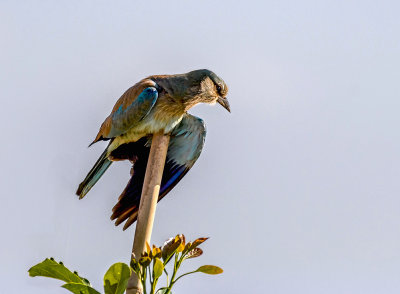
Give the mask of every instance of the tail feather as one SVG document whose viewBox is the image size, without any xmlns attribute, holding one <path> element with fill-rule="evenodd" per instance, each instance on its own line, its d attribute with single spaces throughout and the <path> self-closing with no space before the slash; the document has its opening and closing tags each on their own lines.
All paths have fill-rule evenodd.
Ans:
<svg viewBox="0 0 400 294">
<path fill-rule="evenodd" d="M 123 229 L 124 231 L 137 220 L 140 201 L 144 178 L 145 171 L 147 164 L 149 147 L 141 146 L 137 143 L 134 147 L 136 154 L 140 154 L 133 166 L 134 170 L 133 174 L 125 189 L 121 194 L 117 203 L 112 210 L 113 212 L 110 220 L 115 220 L 115 225 L 117 226 L 126 220 Z M 191 168 L 177 165 L 167 159 L 164 169 L 160 192 L 158 200 L 159 201 L 178 183 L 189 170 Z M 143 147 L 143 151 L 139 149 Z M 132 143 L 131 147 L 133 147 Z"/>
<path fill-rule="evenodd" d="M 84 180 L 80 184 L 76 192 L 76 193 L 79 197 L 81 199 L 85 196 L 96 183 L 108 168 L 111 164 L 113 162 L 109 160 L 107 154 L 107 149 L 106 149 L 99 158 Z"/>
<path fill-rule="evenodd" d="M 168 149 L 166 162 L 164 168 L 158 200 L 159 201 L 168 194 L 173 187 L 181 180 L 190 169 L 199 156 L 204 145 L 205 131 L 204 123 L 199 119 L 192 116 L 186 115 L 176 129 L 172 133 Z M 115 221 L 116 226 L 126 221 L 122 230 L 125 230 L 137 220 L 140 203 L 141 194 L 150 150 L 149 138 L 144 137 L 138 141 L 125 144 L 112 151 L 110 155 L 115 160 L 129 159 L 133 164 L 133 174 L 126 187 L 118 199 L 117 203 L 114 207 L 111 219 Z"/>
<path fill-rule="evenodd" d="M 121 194 L 117 203 L 112 210 L 113 212 L 110 220 L 115 220 L 115 225 L 118 225 L 128 219 L 134 222 L 136 219 L 138 212 L 142 187 L 150 149 L 147 145 L 147 138 L 142 138 L 141 140 L 127 144 L 122 145 L 112 152 L 110 155 L 118 160 L 126 158 L 130 160 L 133 164 L 133 172 L 132 176 L 123 192 Z M 124 230 L 128 227 L 125 223 Z"/>
</svg>

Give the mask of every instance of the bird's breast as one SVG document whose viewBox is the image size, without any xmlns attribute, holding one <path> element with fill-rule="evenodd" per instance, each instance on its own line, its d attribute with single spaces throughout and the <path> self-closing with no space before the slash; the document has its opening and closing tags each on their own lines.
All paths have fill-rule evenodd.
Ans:
<svg viewBox="0 0 400 294">
<path fill-rule="evenodd" d="M 180 122 L 183 116 L 181 115 L 169 115 L 166 113 L 162 114 L 155 112 L 150 112 L 148 116 L 142 121 L 137 125 L 128 130 L 127 132 L 115 138 L 111 144 L 109 148 L 110 152 L 115 149 L 119 146 L 126 143 L 135 142 L 147 135 L 162 132 L 166 134 L 171 132 Z"/>
<path fill-rule="evenodd" d="M 182 120 L 182 115 L 171 116 L 165 115 L 157 115 L 155 112 L 152 116 L 152 114 L 145 118 L 141 126 L 138 128 L 142 133 L 151 134 L 159 132 L 170 133 L 175 126 Z"/>
</svg>

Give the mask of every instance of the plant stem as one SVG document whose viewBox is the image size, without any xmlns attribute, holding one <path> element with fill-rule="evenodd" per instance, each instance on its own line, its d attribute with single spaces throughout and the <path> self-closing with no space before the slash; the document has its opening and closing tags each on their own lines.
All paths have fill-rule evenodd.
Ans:
<svg viewBox="0 0 400 294">
<path fill-rule="evenodd" d="M 175 253 L 175 257 L 174 266 L 173 272 L 170 280 L 169 287 L 168 285 L 168 281 L 167 284 L 167 291 L 163 294 L 170 294 L 172 286 L 173 286 L 173 281 L 177 272 L 178 266 L 178 253 Z"/>
<path fill-rule="evenodd" d="M 142 282 L 143 290 L 143 294 L 147 294 L 146 286 L 146 282 L 147 274 L 146 276 L 147 270 L 147 268 L 145 267 L 143 267 L 143 277 Z"/>
<path fill-rule="evenodd" d="M 155 265 L 154 259 L 151 264 L 149 266 L 149 278 L 151 289 L 150 294 L 154 294 L 155 287 L 154 283 L 155 285 L 154 270 L 154 263 Z M 152 277 L 153 275 L 153 279 Z"/>
<path fill-rule="evenodd" d="M 197 271 L 196 269 L 195 271 L 193 271 L 183 274 L 177 278 L 174 282 L 175 283 L 181 278 L 184 276 L 194 273 L 198 272 Z"/>
<path fill-rule="evenodd" d="M 165 268 L 164 266 L 164 271 L 166 275 L 167 287 L 168 289 L 169 281 L 169 277 L 168 273 Z"/>
<path fill-rule="evenodd" d="M 196 272 L 197 271 L 187 273 L 183 275 L 182 275 L 175 280 L 174 280 L 178 270 L 180 267 L 184 259 L 184 255 L 182 254 L 178 261 L 178 253 L 176 253 L 175 258 L 174 269 L 170 282 L 169 287 L 167 283 L 167 291 L 163 294 L 170 294 L 172 286 L 176 283 L 176 281 L 185 275 Z"/>
</svg>

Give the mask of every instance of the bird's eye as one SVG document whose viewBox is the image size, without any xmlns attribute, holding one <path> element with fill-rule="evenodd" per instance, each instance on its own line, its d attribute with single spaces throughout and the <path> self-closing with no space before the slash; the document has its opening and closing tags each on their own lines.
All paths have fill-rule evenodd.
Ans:
<svg viewBox="0 0 400 294">
<path fill-rule="evenodd" d="M 221 86 L 217 85 L 216 88 L 218 93 L 221 93 Z"/>
</svg>

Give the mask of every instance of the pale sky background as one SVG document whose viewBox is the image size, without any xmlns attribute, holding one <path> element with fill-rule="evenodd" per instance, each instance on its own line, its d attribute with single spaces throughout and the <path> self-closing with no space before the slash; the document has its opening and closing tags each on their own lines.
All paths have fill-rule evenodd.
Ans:
<svg viewBox="0 0 400 294">
<path fill-rule="evenodd" d="M 199 106 L 190 112 L 205 119 L 208 130 L 205 148 L 194 168 L 158 206 L 152 241 L 157 244 L 178 233 L 186 233 L 188 240 L 204 235 L 212 238 L 204 244 L 204 256 L 187 264 L 187 270 L 203 264 L 217 264 L 225 269 L 221 276 L 195 275 L 181 280 L 174 293 L 208 293 L 339 294 L 400 293 L 400 287 L 400 113 L 400 22 L 398 1 L 71 1 L 30 1 L 0 0 L 0 119 L 1 127 L 0 178 L 2 183 L 0 266 L 1 293 L 66 293 L 59 281 L 27 277 L 29 267 L 51 256 L 87 277 L 97 289 L 102 289 L 102 276 L 113 262 L 128 262 L 135 227 L 124 232 L 109 220 L 112 208 L 129 178 L 129 163 L 114 164 L 84 200 L 78 201 L 75 190 L 104 148 L 106 142 L 87 148 L 116 101 L 125 90 L 144 77 L 153 74 L 180 73 L 207 67 L 220 75 L 230 87 L 231 115 L 221 107 Z"/>
</svg>

